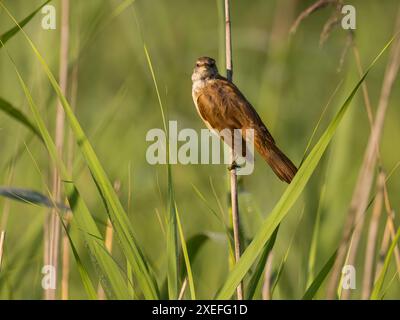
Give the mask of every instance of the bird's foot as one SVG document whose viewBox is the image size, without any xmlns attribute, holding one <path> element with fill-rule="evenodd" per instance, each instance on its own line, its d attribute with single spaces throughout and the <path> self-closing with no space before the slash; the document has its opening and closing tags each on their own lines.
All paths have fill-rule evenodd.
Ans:
<svg viewBox="0 0 400 320">
<path fill-rule="evenodd" d="M 234 161 L 231 165 L 228 166 L 228 171 L 237 170 L 235 169 L 239 169 L 242 167 L 239 165 Z"/>
</svg>

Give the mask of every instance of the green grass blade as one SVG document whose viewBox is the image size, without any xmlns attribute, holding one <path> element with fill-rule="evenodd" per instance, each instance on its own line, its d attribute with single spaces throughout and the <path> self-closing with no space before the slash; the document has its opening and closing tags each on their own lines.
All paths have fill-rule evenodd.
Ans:
<svg viewBox="0 0 400 320">
<path fill-rule="evenodd" d="M 315 295 L 318 291 L 326 277 L 332 268 L 334 264 L 336 257 L 337 251 L 334 252 L 334 253 L 323 267 L 314 280 L 310 285 L 302 298 L 304 300 L 309 300 L 313 299 Z"/>
<path fill-rule="evenodd" d="M 177 208 L 175 208 L 177 224 L 179 233 L 179 235 L 181 242 L 182 251 L 184 258 L 187 274 L 189 286 L 191 297 L 192 300 L 196 300 L 195 290 L 192 271 L 188 252 L 184 236 L 180 218 L 179 213 Z"/>
<path fill-rule="evenodd" d="M 275 229 L 286 215 L 302 192 L 334 135 L 349 106 L 351 101 L 369 72 L 376 62 L 391 44 L 394 38 L 393 37 L 377 56 L 365 73 L 355 86 L 350 94 L 315 146 L 305 160 L 295 177 L 282 196 L 273 210 L 268 216 L 261 226 L 253 240 L 245 251 L 240 259 L 231 271 L 222 289 L 217 297 L 219 299 L 229 299 L 233 294 L 235 289 L 250 269 L 252 265 L 257 258 L 265 244 L 272 234 Z"/>
<path fill-rule="evenodd" d="M 271 300 L 272 298 L 275 290 L 280 280 L 284 270 L 290 252 L 296 235 L 298 230 L 299 230 L 300 224 L 302 220 L 304 213 L 304 205 L 303 207 L 296 228 L 290 240 L 288 247 L 282 260 L 279 266 L 277 274 L 274 282 L 271 289 Z"/>
<path fill-rule="evenodd" d="M 324 183 L 321 190 L 319 202 L 316 215 L 315 222 L 313 230 L 309 256 L 308 262 L 307 285 L 307 286 L 310 285 L 311 281 L 314 277 L 315 263 L 317 255 L 317 249 L 319 237 L 320 224 L 321 218 L 321 213 L 325 197 L 326 184 L 324 181 Z"/>
<path fill-rule="evenodd" d="M 196 260 L 198 254 L 200 250 L 211 237 L 207 234 L 200 233 L 193 236 L 188 239 L 185 243 L 186 248 L 189 262 L 193 265 Z M 186 259 L 184 256 L 183 249 L 182 247 L 179 256 L 180 260 L 179 261 L 180 281 L 182 282 L 187 275 Z M 164 284 L 168 282 L 166 278 L 163 282 Z"/>
<path fill-rule="evenodd" d="M 58 209 L 56 212 L 59 216 L 62 226 L 68 239 L 77 265 L 78 271 L 81 277 L 82 282 L 86 291 L 88 295 L 89 299 L 93 300 L 97 299 L 97 295 L 91 280 L 90 279 L 88 272 L 81 260 L 75 245 L 79 242 L 72 239 L 69 228 L 65 224 L 63 220 L 61 212 Z M 38 164 L 27 146 L 26 146 L 29 154 L 34 164 L 36 169 L 42 178 L 43 182 L 46 181 L 42 173 Z M 48 199 L 53 203 L 53 207 L 57 207 L 56 203 L 55 203 L 54 199 Z M 51 193 L 48 187 L 46 187 L 49 195 L 51 196 Z"/>
<path fill-rule="evenodd" d="M 13 106 L 8 102 L 0 97 L 0 110 L 7 114 L 9 116 L 23 125 L 33 133 L 40 139 L 42 140 L 40 133 L 33 123 L 19 110 Z M 0 43 L 1 45 L 1 40 Z"/>
<path fill-rule="evenodd" d="M 68 229 L 65 224 L 61 217 L 60 218 L 61 222 L 66 235 L 67 235 L 72 252 L 77 265 L 80 276 L 81 276 L 82 282 L 88 295 L 91 300 L 96 300 L 97 298 L 97 294 L 88 273 L 81 260 L 77 250 L 75 246 L 75 241 L 73 241 Z"/>
<path fill-rule="evenodd" d="M 264 271 L 267 259 L 274 246 L 278 232 L 279 228 L 279 224 L 278 226 L 273 233 L 271 237 L 266 244 L 262 254 L 257 265 L 248 285 L 246 290 L 247 294 L 247 299 L 250 300 L 254 299 L 257 288 L 260 287 L 260 282 L 262 283 Z"/>
<path fill-rule="evenodd" d="M 8 41 L 20 31 L 20 28 L 22 28 L 31 21 L 31 20 L 42 8 L 43 7 L 51 1 L 52 0 L 48 0 L 30 14 L 17 24 L 20 26 L 16 26 L 12 28 L 6 32 L 1 35 L 0 36 L 0 50 L 4 45 L 7 41 Z"/>
<path fill-rule="evenodd" d="M 370 297 L 371 300 L 375 300 L 380 299 L 381 293 L 386 275 L 393 255 L 394 250 L 400 237 L 400 227 L 399 227 L 390 247 L 385 258 L 384 264 L 375 284 Z"/>
<path fill-rule="evenodd" d="M 168 289 L 169 299 L 174 300 L 178 299 L 178 245 L 177 243 L 178 239 L 177 220 L 178 214 L 176 211 L 176 204 L 175 204 L 170 165 L 168 165 L 168 203 L 166 236 L 167 248 L 167 261 Z"/>
<path fill-rule="evenodd" d="M 169 153 L 167 153 L 167 160 L 168 194 L 167 223 L 166 239 L 167 247 L 167 269 L 168 289 L 169 299 L 174 300 L 178 298 L 178 244 L 177 246 L 178 237 L 176 209 L 174 195 L 172 176 L 172 170 L 169 161 Z M 169 149 L 167 124 L 162 101 L 158 85 L 150 55 L 145 44 L 144 45 L 144 51 L 155 89 L 162 118 L 164 128 L 167 138 L 167 143 L 166 148 Z"/>
<path fill-rule="evenodd" d="M 70 208 L 60 203 L 55 203 L 50 199 L 44 195 L 36 191 L 32 190 L 16 188 L 8 187 L 0 187 L 0 195 L 14 200 L 26 203 L 36 205 L 41 205 L 50 208 L 57 208 L 60 210 L 68 210 Z"/>
<path fill-rule="evenodd" d="M 85 159 L 87 165 L 97 186 L 101 192 L 101 195 L 106 204 L 107 211 L 119 241 L 121 248 L 133 269 L 140 288 L 147 299 L 157 299 L 158 295 L 156 284 L 154 279 L 150 272 L 142 253 L 138 246 L 128 217 L 122 206 L 118 197 L 92 146 L 88 140 L 82 128 L 74 114 L 71 107 L 62 92 L 55 78 L 46 62 L 24 30 L 21 27 L 21 31 L 39 61 L 59 99 L 66 115 L 66 119 L 74 134 L 74 137 Z M 6 7 L 0 1 L 0 6 L 5 10 L 7 14 L 14 22 L 19 27 L 18 23 Z M 70 194 L 74 194 L 75 190 L 70 189 Z"/>
<path fill-rule="evenodd" d="M 113 291 L 115 297 L 121 299 L 127 298 L 127 288 L 125 284 L 124 278 L 118 267 L 108 253 L 104 245 L 104 242 L 98 229 L 84 202 L 80 196 L 78 191 L 68 174 L 65 165 L 58 157 L 55 145 L 41 117 L 38 107 L 36 106 L 28 89 L 13 61 L 11 60 L 28 102 L 49 153 L 59 169 L 64 182 L 64 186 L 70 206 L 73 212 L 73 217 L 72 224 L 76 224 L 77 228 L 87 244 L 91 254 L 102 272 L 101 278 Z M 87 285 L 87 277 L 81 273 L 83 283 Z M 77 260 L 78 266 L 82 264 Z"/>
</svg>

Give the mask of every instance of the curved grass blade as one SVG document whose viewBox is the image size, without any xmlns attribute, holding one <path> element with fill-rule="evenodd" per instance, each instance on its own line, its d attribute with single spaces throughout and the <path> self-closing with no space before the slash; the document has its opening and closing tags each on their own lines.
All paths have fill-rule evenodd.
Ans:
<svg viewBox="0 0 400 320">
<path fill-rule="evenodd" d="M 313 229 L 311 241 L 310 250 L 308 261 L 307 287 L 310 285 L 311 281 L 314 277 L 315 263 L 317 255 L 317 248 L 319 239 L 320 225 L 321 217 L 321 213 L 325 199 L 326 187 L 326 182 L 324 181 L 321 189 L 318 206 Z"/>
<path fill-rule="evenodd" d="M 247 299 L 250 300 L 254 299 L 255 294 L 257 290 L 260 286 L 260 283 L 262 283 L 263 275 L 267 259 L 274 246 L 278 232 L 279 228 L 279 224 L 278 226 L 275 230 L 265 246 L 265 247 L 253 274 L 250 281 L 246 291 L 247 291 Z"/>
<path fill-rule="evenodd" d="M 11 199 L 30 204 L 35 204 L 44 206 L 50 208 L 56 208 L 63 211 L 70 210 L 70 208 L 60 203 L 55 203 L 50 199 L 44 195 L 36 191 L 27 189 L 16 188 L 4 187 L 0 187 L 0 195 Z"/>
<path fill-rule="evenodd" d="M 176 208 L 175 205 L 172 175 L 172 170 L 169 161 L 169 153 L 167 153 L 167 166 L 168 188 L 168 193 L 167 224 L 166 234 L 167 250 L 167 260 L 168 290 L 169 298 L 173 300 L 178 299 L 178 248 L 177 241 L 178 237 Z M 162 118 L 164 128 L 167 138 L 167 142 L 166 149 L 169 150 L 169 139 L 164 109 L 157 81 L 151 59 L 145 43 L 144 45 L 144 52 L 150 71 L 157 96 Z"/>
<path fill-rule="evenodd" d="M 20 31 L 20 28 L 22 28 L 31 21 L 31 20 L 42 8 L 43 7 L 48 4 L 51 0 L 48 0 L 30 14 L 25 18 L 18 23 L 19 26 L 16 26 L 12 28 L 6 32 L 1 35 L 0 36 L 0 50 L 4 45 L 4 44 Z"/>
<path fill-rule="evenodd" d="M 370 298 L 371 300 L 375 300 L 380 299 L 382 289 L 385 278 L 390 264 L 391 259 L 393 255 L 394 249 L 400 237 L 400 226 L 397 230 L 396 234 L 389 249 L 385 258 L 384 264 L 372 291 Z"/>
<path fill-rule="evenodd" d="M 100 270 L 102 271 L 101 278 L 106 287 L 110 286 L 116 298 L 121 299 L 126 299 L 128 290 L 125 284 L 125 280 L 116 264 L 105 248 L 104 242 L 98 229 L 84 202 L 80 196 L 78 191 L 69 176 L 65 165 L 57 154 L 55 145 L 46 127 L 38 109 L 33 100 L 31 95 L 14 62 L 10 57 L 19 80 L 25 94 L 34 117 L 50 155 L 60 171 L 64 181 L 64 185 L 69 203 L 74 215 L 73 216 L 72 224 L 76 224 L 78 229 L 85 240 L 92 256 L 95 260 Z M 82 279 L 86 289 L 90 289 L 85 272 L 81 273 Z M 79 268 L 81 265 L 80 261 L 77 261 Z M 92 296 L 92 292 L 88 291 L 89 296 Z"/>
<path fill-rule="evenodd" d="M 271 289 L 271 293 L 270 294 L 272 299 L 276 288 L 280 280 L 284 270 L 290 252 L 296 235 L 298 230 L 299 230 L 300 224 L 302 220 L 304 213 L 305 206 L 304 205 L 300 215 L 299 220 L 296 226 L 296 228 L 291 238 L 287 249 L 278 269 L 276 277 Z"/>
<path fill-rule="evenodd" d="M 133 269 L 140 288 L 147 299 L 157 299 L 158 293 L 155 280 L 151 273 L 142 253 L 136 242 L 130 221 L 109 179 L 96 154 L 92 146 L 88 140 L 79 122 L 75 116 L 70 105 L 62 93 L 58 84 L 48 65 L 31 40 L 1 1 L 0 5 L 19 28 L 42 66 L 50 82 L 60 101 L 65 113 L 68 122 L 74 134 L 74 137 L 82 153 L 88 167 L 106 205 L 106 209 L 120 242 L 121 248 Z M 65 185 L 69 190 L 68 194 L 72 195 L 78 191 L 67 183 Z M 80 204 L 82 210 L 83 208 L 82 200 Z M 89 212 L 85 206 L 85 211 Z M 51 139 L 49 135 L 47 138 Z"/>
<path fill-rule="evenodd" d="M 188 252 L 184 236 L 182 227 L 178 210 L 175 203 L 175 208 L 177 224 L 178 229 L 181 242 L 182 251 L 186 267 L 187 274 L 188 278 L 189 286 L 190 291 L 192 300 L 196 300 L 195 290 L 192 271 Z"/>
<path fill-rule="evenodd" d="M 27 128 L 33 133 L 41 140 L 42 140 L 40 133 L 33 123 L 19 110 L 13 106 L 8 102 L 0 97 L 0 110 L 7 114 L 9 116 L 23 125 Z M 1 40 L 0 43 L 1 45 Z"/>
<path fill-rule="evenodd" d="M 266 242 L 270 237 L 277 226 L 287 214 L 289 210 L 294 204 L 302 192 L 318 164 L 321 158 L 333 137 L 351 102 L 354 96 L 371 69 L 377 61 L 390 45 L 394 38 L 392 38 L 377 56 L 362 77 L 355 86 L 346 100 L 319 140 L 305 160 L 295 177 L 282 196 L 273 210 L 268 216 L 261 226 L 253 240 L 243 254 L 241 258 L 230 272 L 226 281 L 222 289 L 217 297 L 219 299 L 229 299 L 233 294 L 235 289 L 250 269 L 252 265 L 262 250 Z"/>
<path fill-rule="evenodd" d="M 59 210 L 55 211 L 59 216 L 62 226 L 69 241 L 74 258 L 77 265 L 78 271 L 81 277 L 82 282 L 86 291 L 88 295 L 89 299 L 94 300 L 97 298 L 97 295 L 87 270 L 81 260 L 75 245 L 78 241 L 73 240 L 70 233 L 70 229 L 66 226 Z M 34 164 L 36 169 L 44 181 L 45 179 L 33 155 L 30 151 L 28 147 L 26 147 L 29 154 Z M 57 207 L 56 202 L 52 199 L 48 199 L 53 203 L 53 207 Z M 50 197 L 51 193 L 48 187 L 46 187 L 48 193 Z"/>
<path fill-rule="evenodd" d="M 195 235 L 191 237 L 185 242 L 186 244 L 188 258 L 191 263 L 191 265 L 193 265 L 201 248 L 205 245 L 206 241 L 210 240 L 210 236 L 206 234 L 201 233 Z M 186 268 L 186 262 L 185 260 L 183 251 L 181 251 L 179 257 L 180 257 L 179 264 L 180 276 L 180 280 L 183 281 L 187 274 L 187 272 L 185 272 Z M 163 282 L 163 287 L 165 287 L 167 282 L 167 278 Z"/>
<path fill-rule="evenodd" d="M 302 298 L 304 300 L 309 300 L 313 299 L 315 295 L 321 286 L 326 277 L 332 268 L 334 264 L 336 257 L 337 253 L 337 249 L 334 253 L 323 267 L 314 280 L 310 285 Z"/>
<path fill-rule="evenodd" d="M 82 282 L 88 295 L 91 300 L 96 300 L 97 298 L 97 294 L 89 275 L 81 260 L 75 245 L 75 240 L 74 242 L 67 227 L 61 217 L 60 216 L 61 223 L 69 241 L 73 255 L 77 265 L 80 276 L 81 276 Z"/>
</svg>

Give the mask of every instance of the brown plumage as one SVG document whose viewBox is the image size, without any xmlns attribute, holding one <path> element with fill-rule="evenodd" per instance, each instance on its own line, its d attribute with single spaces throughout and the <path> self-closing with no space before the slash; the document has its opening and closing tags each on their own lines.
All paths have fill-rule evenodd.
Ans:
<svg viewBox="0 0 400 320">
<path fill-rule="evenodd" d="M 266 161 L 278 177 L 285 182 L 290 183 L 297 171 L 296 167 L 290 160 L 277 146 L 273 138 L 259 116 L 254 108 L 247 100 L 237 87 L 219 74 L 214 60 L 207 57 L 198 58 L 192 77 L 193 83 L 192 93 L 194 102 L 200 116 L 206 124 L 208 128 L 220 131 L 227 129 L 254 129 L 254 138 L 255 148 Z"/>
</svg>

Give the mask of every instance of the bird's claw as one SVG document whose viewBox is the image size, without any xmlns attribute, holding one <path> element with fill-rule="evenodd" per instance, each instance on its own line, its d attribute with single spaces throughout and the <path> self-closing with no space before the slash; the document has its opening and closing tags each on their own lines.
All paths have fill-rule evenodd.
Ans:
<svg viewBox="0 0 400 320">
<path fill-rule="evenodd" d="M 228 171 L 229 171 L 235 170 L 240 168 L 242 167 L 235 162 L 232 163 L 232 164 L 228 166 Z"/>
</svg>

